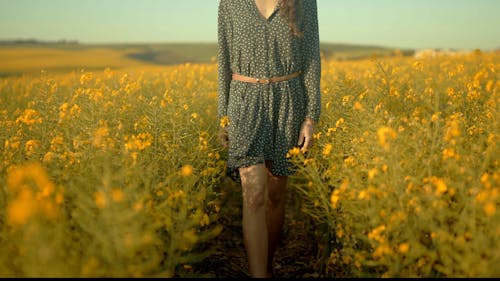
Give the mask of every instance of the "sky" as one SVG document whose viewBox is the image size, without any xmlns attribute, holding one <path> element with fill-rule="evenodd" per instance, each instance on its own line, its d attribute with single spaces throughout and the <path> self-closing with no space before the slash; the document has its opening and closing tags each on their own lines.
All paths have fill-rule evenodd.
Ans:
<svg viewBox="0 0 500 281">
<path fill-rule="evenodd" d="M 0 0 L 0 40 L 23 39 L 56 40 L 76 40 L 83 43 L 155 43 L 178 42 L 217 42 L 217 9 L 219 0 Z M 401 48 L 419 49 L 430 48 L 481 49 L 486 50 L 500 48 L 500 0 L 317 0 L 320 35 L 321 42 L 373 45 Z"/>
</svg>

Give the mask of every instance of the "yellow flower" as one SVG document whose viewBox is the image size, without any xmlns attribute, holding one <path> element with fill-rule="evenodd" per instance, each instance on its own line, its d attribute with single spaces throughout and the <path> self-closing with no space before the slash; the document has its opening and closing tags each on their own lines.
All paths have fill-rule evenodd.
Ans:
<svg viewBox="0 0 500 281">
<path fill-rule="evenodd" d="M 56 156 L 57 155 L 50 151 L 46 153 L 43 158 L 43 162 L 46 163 L 50 163 Z"/>
<path fill-rule="evenodd" d="M 40 146 L 40 142 L 36 140 L 28 140 L 25 145 L 25 149 L 27 156 L 29 156 L 33 155 L 38 147 Z"/>
<path fill-rule="evenodd" d="M 373 179 L 377 173 L 379 171 L 375 168 L 371 169 L 369 172 L 368 170 L 368 175 L 369 179 Z"/>
<path fill-rule="evenodd" d="M 367 191 L 365 190 L 363 190 L 359 192 L 358 197 L 359 200 L 368 199 L 366 200 L 370 199 L 370 197 Z"/>
<path fill-rule="evenodd" d="M 342 99 L 342 105 L 345 106 L 348 102 L 349 104 L 349 101 L 354 97 L 350 95 L 346 95 L 348 96 L 344 96 Z"/>
<path fill-rule="evenodd" d="M 395 139 L 397 135 L 395 131 L 391 128 L 385 126 L 381 126 L 377 131 L 377 133 L 380 145 L 385 149 L 388 150 L 389 148 L 388 139 Z"/>
<path fill-rule="evenodd" d="M 459 122 L 458 120 L 452 120 L 448 122 L 447 123 L 447 130 L 446 130 L 444 138 L 446 142 L 449 142 L 454 143 L 454 139 L 460 136 L 461 134 Z"/>
<path fill-rule="evenodd" d="M 72 108 L 70 110 L 70 114 L 73 116 L 78 116 L 81 112 L 81 111 L 80 107 L 76 104 L 74 104 Z"/>
<path fill-rule="evenodd" d="M 137 212 L 141 211 L 143 209 L 144 205 L 142 201 L 140 201 L 136 202 L 133 206 L 133 210 Z"/>
<path fill-rule="evenodd" d="M 55 136 L 51 141 L 50 146 L 51 151 L 57 152 L 58 151 L 63 149 L 64 145 L 64 141 L 63 137 L 59 136 Z"/>
<path fill-rule="evenodd" d="M 289 151 L 286 156 L 288 158 L 290 158 L 296 156 L 300 154 L 300 148 L 296 147 L 295 147 L 290 150 Z"/>
<path fill-rule="evenodd" d="M 327 131 L 326 135 L 329 136 L 333 133 L 337 131 L 337 128 L 329 128 Z"/>
<path fill-rule="evenodd" d="M 451 87 L 448 87 L 446 91 L 447 94 L 449 98 L 454 99 L 456 98 L 457 94 L 455 89 Z"/>
<path fill-rule="evenodd" d="M 363 107 L 361 103 L 357 102 L 354 103 L 354 108 L 359 111 L 363 111 L 364 108 Z"/>
<path fill-rule="evenodd" d="M 453 158 L 458 160 L 460 158 L 458 154 L 457 154 L 453 148 L 447 148 L 443 150 L 443 160 L 450 159 L 448 158 Z"/>
<path fill-rule="evenodd" d="M 33 163 L 20 167 L 15 167 L 11 170 L 9 170 L 7 181 L 7 185 L 10 191 L 17 191 L 23 189 L 28 181 L 33 181 L 36 185 L 40 191 L 40 196 L 45 197 L 49 196 L 54 190 L 54 186 L 48 177 L 45 171 L 41 165 L 37 163 Z"/>
<path fill-rule="evenodd" d="M 337 206 L 337 204 L 340 198 L 339 193 L 339 191 L 338 190 L 334 190 L 336 191 L 332 192 L 330 199 L 331 204 L 333 208 L 336 208 Z"/>
<path fill-rule="evenodd" d="M 385 244 L 381 244 L 383 245 L 378 246 L 372 254 L 374 258 L 380 258 L 384 256 L 384 255 L 388 255 L 391 254 L 391 248 L 387 245 Z"/>
<path fill-rule="evenodd" d="M 104 148 L 105 142 L 104 142 L 106 137 L 109 135 L 109 130 L 106 125 L 97 129 L 96 130 L 94 133 L 94 138 L 92 143 L 94 147 L 100 148 L 100 147 Z"/>
<path fill-rule="evenodd" d="M 18 197 L 8 204 L 7 209 L 7 222 L 12 225 L 23 225 L 27 223 L 27 222 L 35 213 L 36 201 L 30 190 L 25 189 L 21 191 Z"/>
<path fill-rule="evenodd" d="M 60 119 L 64 119 L 66 115 L 68 107 L 69 107 L 69 105 L 67 102 L 63 104 L 59 107 L 60 112 L 59 113 L 59 117 Z"/>
<path fill-rule="evenodd" d="M 137 135 L 127 136 L 125 136 L 125 148 L 130 151 L 137 150 L 141 151 L 152 145 L 153 140 L 153 136 L 148 132 L 144 133 L 141 133 Z"/>
<path fill-rule="evenodd" d="M 335 126 L 338 127 L 344 123 L 345 122 L 344 118 L 341 118 L 337 120 Z"/>
<path fill-rule="evenodd" d="M 354 167 L 356 164 L 356 159 L 352 156 L 348 156 L 348 157 L 344 159 L 344 164 L 345 162 L 346 166 Z"/>
<path fill-rule="evenodd" d="M 111 192 L 111 196 L 113 200 L 113 201 L 118 203 L 123 201 L 124 199 L 124 194 L 122 190 L 118 188 L 113 188 Z"/>
<path fill-rule="evenodd" d="M 229 125 L 230 122 L 228 116 L 225 116 L 221 118 L 220 121 L 220 127 L 225 128 Z"/>
<path fill-rule="evenodd" d="M 192 166 L 190 165 L 184 165 L 181 169 L 181 175 L 185 177 L 187 177 L 193 175 L 193 170 L 194 170 Z"/>
<path fill-rule="evenodd" d="M 176 199 L 177 198 L 181 198 L 185 197 L 185 195 L 184 191 L 180 190 L 172 193 L 168 196 L 168 200 Z"/>
<path fill-rule="evenodd" d="M 488 173 L 484 173 L 481 177 L 480 179 L 482 184 L 487 188 L 485 189 L 489 189 L 491 188 L 491 184 L 489 180 L 490 175 Z"/>
<path fill-rule="evenodd" d="M 306 166 L 311 164 L 314 163 L 314 158 L 307 158 L 306 160 L 305 158 L 303 164 Z"/>
<path fill-rule="evenodd" d="M 43 122 L 43 120 L 39 113 L 35 110 L 31 109 L 25 109 L 22 115 L 16 119 L 16 124 L 25 123 L 23 124 L 30 125 L 35 124 L 39 124 Z"/>
<path fill-rule="evenodd" d="M 420 61 L 415 61 L 413 64 L 414 69 L 420 71 L 423 69 L 423 63 Z"/>
<path fill-rule="evenodd" d="M 432 177 L 431 180 L 432 184 L 433 183 L 436 188 L 436 195 L 440 195 L 446 192 L 447 190 L 447 186 L 443 179 L 438 178 L 436 177 Z"/>
<path fill-rule="evenodd" d="M 57 193 L 55 199 L 56 204 L 60 205 L 61 204 L 64 202 L 64 198 L 63 194 L 59 193 Z"/>
<path fill-rule="evenodd" d="M 328 156 L 331 152 L 333 148 L 333 145 L 331 144 L 326 144 L 324 148 L 322 153 L 324 157 L 325 156 Z"/>
<path fill-rule="evenodd" d="M 409 243 L 401 243 L 398 248 L 399 248 L 399 252 L 403 254 L 407 253 L 408 252 L 410 247 Z"/>
<path fill-rule="evenodd" d="M 439 111 L 438 113 L 434 113 L 431 118 L 432 123 L 433 122 L 437 122 L 439 119 L 439 117 L 441 113 Z"/>
<path fill-rule="evenodd" d="M 93 73 L 89 72 L 86 72 L 82 74 L 80 78 L 80 84 L 82 85 L 86 83 L 91 81 L 93 77 Z"/>
<path fill-rule="evenodd" d="M 372 240 L 378 241 L 378 242 L 382 243 L 384 242 L 384 238 L 380 235 L 386 230 L 386 226 L 385 225 L 381 225 L 371 231 L 368 235 L 368 238 Z"/>
<path fill-rule="evenodd" d="M 94 193 L 94 201 L 97 206 L 97 207 L 101 208 L 101 209 L 105 207 L 107 202 L 106 201 L 106 195 L 101 191 L 99 191 Z"/>
<path fill-rule="evenodd" d="M 201 227 L 202 226 L 206 226 L 210 224 L 210 219 L 208 215 L 206 214 L 204 214 L 200 222 Z"/>
<path fill-rule="evenodd" d="M 496 212 L 496 207 L 494 203 L 490 202 L 488 202 L 484 207 L 484 211 L 487 216 L 493 216 Z"/>
<path fill-rule="evenodd" d="M 336 232 L 336 234 L 338 238 L 342 238 L 343 237 L 345 233 L 343 229 L 337 229 Z"/>
</svg>

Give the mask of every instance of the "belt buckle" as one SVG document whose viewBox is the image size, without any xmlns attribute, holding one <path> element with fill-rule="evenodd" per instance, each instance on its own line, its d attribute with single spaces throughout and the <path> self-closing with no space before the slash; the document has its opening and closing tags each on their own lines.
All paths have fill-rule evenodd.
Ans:
<svg viewBox="0 0 500 281">
<path fill-rule="evenodd" d="M 256 82 L 259 84 L 269 84 L 271 83 L 271 79 L 267 78 L 256 78 Z"/>
</svg>

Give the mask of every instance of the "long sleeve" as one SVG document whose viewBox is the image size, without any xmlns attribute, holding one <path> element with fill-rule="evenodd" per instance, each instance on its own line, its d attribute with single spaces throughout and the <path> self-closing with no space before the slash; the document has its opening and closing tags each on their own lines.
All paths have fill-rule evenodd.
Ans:
<svg viewBox="0 0 500 281">
<path fill-rule="evenodd" d="M 306 117 L 318 122 L 321 111 L 321 91 L 320 87 L 321 73 L 321 65 L 319 33 L 317 9 L 317 5 L 316 0 L 303 0 L 304 16 L 303 26 L 302 29 L 304 33 L 303 44 L 304 44 L 302 49 L 304 58 L 303 78 L 307 98 Z"/>
<path fill-rule="evenodd" d="M 231 77 L 230 60 L 231 32 L 232 34 L 231 25 L 231 19 L 226 7 L 224 0 L 219 1 L 218 16 L 218 115 L 219 119 L 227 115 L 227 111 Z"/>
</svg>

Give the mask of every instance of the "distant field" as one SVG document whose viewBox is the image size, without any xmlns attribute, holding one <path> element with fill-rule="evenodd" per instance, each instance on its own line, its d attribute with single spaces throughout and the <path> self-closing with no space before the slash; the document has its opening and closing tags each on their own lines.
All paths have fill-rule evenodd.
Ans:
<svg viewBox="0 0 500 281">
<path fill-rule="evenodd" d="M 94 69 L 105 67 L 118 68 L 122 68 L 126 66 L 138 66 L 146 63 L 125 57 L 123 52 L 117 50 L 100 48 L 80 50 L 70 50 L 54 48 L 38 48 L 34 47 L 30 48 L 23 47 L 21 48 L 4 48 L 0 49 L 0 71 L 4 76 L 11 74 L 33 72 L 38 72 L 42 70 L 55 71 L 70 71 L 77 68 Z"/>
<path fill-rule="evenodd" d="M 160 66 L 187 63 L 209 63 L 214 61 L 217 53 L 217 45 L 213 43 L 187 44 L 121 44 L 99 45 L 77 44 L 0 44 L 0 76 L 8 76 L 39 72 L 43 70 L 54 72 L 79 70 L 83 69 L 90 70 L 103 69 L 107 67 L 118 69 L 141 66 L 150 66 L 155 65 Z M 344 60 L 361 59 L 373 55 L 394 55 L 394 49 L 374 46 L 362 46 L 343 44 L 322 44 L 321 49 L 325 57 L 331 59 Z M 402 54 L 411 54 L 412 50 L 405 50 Z"/>
</svg>

